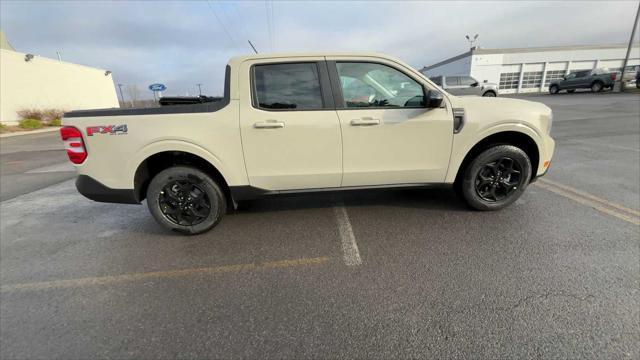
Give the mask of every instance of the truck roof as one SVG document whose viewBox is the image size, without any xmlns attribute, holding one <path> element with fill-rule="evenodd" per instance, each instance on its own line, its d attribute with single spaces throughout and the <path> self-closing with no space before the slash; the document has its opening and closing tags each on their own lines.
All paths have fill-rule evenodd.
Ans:
<svg viewBox="0 0 640 360">
<path fill-rule="evenodd" d="M 263 53 L 239 56 L 234 57 L 229 60 L 229 64 L 237 64 L 248 60 L 267 59 L 290 58 L 313 57 L 345 56 L 356 57 L 376 57 L 388 59 L 400 62 L 400 60 L 382 53 L 368 52 L 292 52 L 290 53 Z"/>
</svg>

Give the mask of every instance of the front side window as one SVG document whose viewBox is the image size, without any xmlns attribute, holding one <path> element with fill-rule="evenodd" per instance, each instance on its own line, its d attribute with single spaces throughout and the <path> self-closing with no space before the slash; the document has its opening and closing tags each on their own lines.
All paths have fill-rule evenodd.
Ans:
<svg viewBox="0 0 640 360">
<path fill-rule="evenodd" d="M 460 85 L 468 86 L 472 86 L 471 85 L 478 82 L 473 78 L 469 76 L 461 76 L 459 77 Z"/>
<path fill-rule="evenodd" d="M 254 70 L 254 82 L 255 94 L 254 102 L 258 107 L 266 109 L 289 110 L 306 110 L 323 109 L 322 95 L 318 71 L 316 63 L 288 63 L 286 64 L 277 64 L 255 65 Z"/>
<path fill-rule="evenodd" d="M 429 79 L 432 80 L 436 85 L 441 86 L 442 86 L 442 77 L 440 76 L 432 78 Z"/>
<path fill-rule="evenodd" d="M 422 86 L 410 77 L 395 69 L 385 65 L 372 63 L 338 62 L 336 66 L 342 89 L 344 101 L 347 108 L 380 107 L 423 107 L 424 92 Z"/>
</svg>

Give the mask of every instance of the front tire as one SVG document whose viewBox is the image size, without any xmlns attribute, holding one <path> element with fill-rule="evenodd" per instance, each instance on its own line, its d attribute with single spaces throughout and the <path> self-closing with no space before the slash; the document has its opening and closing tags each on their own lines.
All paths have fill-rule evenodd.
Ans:
<svg viewBox="0 0 640 360">
<path fill-rule="evenodd" d="M 549 89 L 549 93 L 552 94 L 557 94 L 559 91 L 559 87 L 556 85 L 552 85 Z"/>
<path fill-rule="evenodd" d="M 482 96 L 483 97 L 496 97 L 496 93 L 493 91 L 489 91 L 485 92 Z"/>
<path fill-rule="evenodd" d="M 530 159 L 522 149 L 511 145 L 498 145 L 485 150 L 469 163 L 465 170 L 460 186 L 463 197 L 469 206 L 477 210 L 488 211 L 499 210 L 516 201 L 523 193 L 530 181 L 532 169 Z"/>
<path fill-rule="evenodd" d="M 216 182 L 208 175 L 197 168 L 186 166 L 176 166 L 164 170 L 156 175 L 151 181 L 147 190 L 147 202 L 149 210 L 158 223 L 168 229 L 185 234 L 199 234 L 208 231 L 220 222 L 226 210 L 226 201 L 224 193 Z"/>
</svg>

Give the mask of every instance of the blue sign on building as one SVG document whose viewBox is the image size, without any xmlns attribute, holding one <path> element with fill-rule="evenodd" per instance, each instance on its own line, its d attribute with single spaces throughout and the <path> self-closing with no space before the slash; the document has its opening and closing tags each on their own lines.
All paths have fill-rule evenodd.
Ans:
<svg viewBox="0 0 640 360">
<path fill-rule="evenodd" d="M 152 84 L 148 86 L 149 90 L 154 91 L 162 91 L 166 90 L 166 86 L 163 84 L 155 83 L 157 84 Z"/>
</svg>

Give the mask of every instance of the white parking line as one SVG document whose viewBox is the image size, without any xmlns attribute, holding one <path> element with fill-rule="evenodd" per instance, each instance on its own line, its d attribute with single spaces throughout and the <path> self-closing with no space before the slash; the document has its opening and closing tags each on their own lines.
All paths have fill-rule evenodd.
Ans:
<svg viewBox="0 0 640 360">
<path fill-rule="evenodd" d="M 334 208 L 338 224 L 338 228 L 341 239 L 344 261 L 347 266 L 354 266 L 361 265 L 362 263 L 357 244 L 349 218 L 345 207 L 342 203 Z"/>
</svg>

